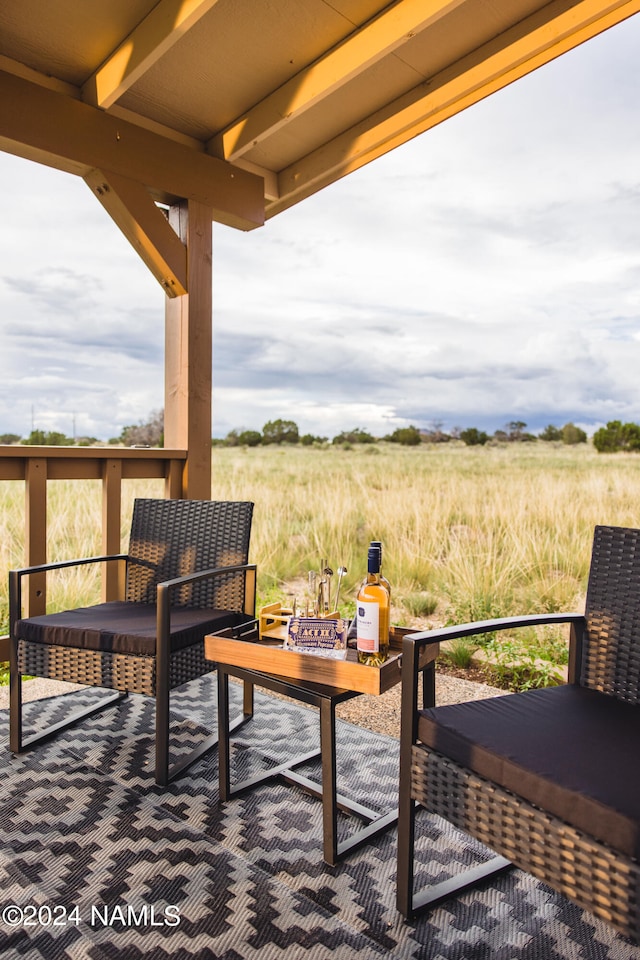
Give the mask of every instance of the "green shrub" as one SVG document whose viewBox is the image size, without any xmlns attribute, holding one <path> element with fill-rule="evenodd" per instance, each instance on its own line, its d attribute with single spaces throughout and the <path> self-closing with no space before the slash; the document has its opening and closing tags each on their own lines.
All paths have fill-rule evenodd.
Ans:
<svg viewBox="0 0 640 960">
<path fill-rule="evenodd" d="M 541 658 L 539 651 L 519 641 L 494 637 L 485 647 L 489 663 L 489 669 L 497 686 L 517 692 L 538 688 L 558 685 L 564 681 L 563 675 L 557 664 Z"/>
<path fill-rule="evenodd" d="M 283 443 L 292 444 L 297 444 L 299 441 L 299 432 L 297 424 L 293 421 L 280 419 L 268 422 L 264 425 L 262 433 L 262 443 L 267 444 L 279 444 Z"/>
<path fill-rule="evenodd" d="M 74 440 L 57 431 L 51 431 L 46 433 L 42 430 L 34 429 L 26 440 L 20 442 L 26 445 L 52 446 L 74 445 Z"/>
<path fill-rule="evenodd" d="M 539 439 L 546 442 L 556 442 L 562 440 L 562 429 L 550 424 L 542 430 L 539 435 Z"/>
<path fill-rule="evenodd" d="M 460 438 L 467 446 L 484 445 L 488 442 L 489 438 L 488 434 L 484 431 L 481 431 L 474 427 L 470 427 L 460 432 Z"/>
<path fill-rule="evenodd" d="M 606 426 L 601 428 L 594 433 L 593 442 L 596 449 L 599 453 L 640 450 L 640 426 L 634 423 L 623 424 L 618 420 L 608 422 Z"/>
<path fill-rule="evenodd" d="M 251 430 L 244 430 L 238 434 L 238 444 L 242 446 L 255 447 L 259 445 L 262 441 L 262 437 L 259 431 Z"/>
<path fill-rule="evenodd" d="M 472 666 L 473 655 L 477 648 L 477 644 L 473 642 L 472 638 L 464 637 L 449 641 L 446 648 L 441 655 L 443 659 L 462 669 L 468 669 Z"/>
<path fill-rule="evenodd" d="M 587 442 L 587 435 L 585 431 L 569 422 L 561 429 L 562 443 L 570 445 Z"/>
<path fill-rule="evenodd" d="M 422 590 L 408 594 L 401 599 L 402 606 L 414 617 L 426 617 L 432 615 L 435 611 L 437 607 L 437 600 Z"/>
<path fill-rule="evenodd" d="M 344 431 L 333 438 L 332 443 L 338 445 L 362 443 L 368 444 L 376 442 L 376 438 L 366 431 L 357 427 L 348 431 Z"/>
<path fill-rule="evenodd" d="M 408 446 L 416 446 L 421 444 L 422 440 L 420 431 L 414 425 L 409 427 L 396 429 L 393 433 L 383 438 L 388 441 Z"/>
</svg>

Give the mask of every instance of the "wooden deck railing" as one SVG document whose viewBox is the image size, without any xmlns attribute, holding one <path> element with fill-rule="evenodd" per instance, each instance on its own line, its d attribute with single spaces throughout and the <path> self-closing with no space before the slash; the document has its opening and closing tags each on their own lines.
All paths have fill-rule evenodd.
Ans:
<svg viewBox="0 0 640 960">
<path fill-rule="evenodd" d="M 187 457 L 186 451 L 160 448 L 0 446 L 0 480 L 23 480 L 25 484 L 25 566 L 47 563 L 47 484 L 49 480 L 80 480 L 93 479 L 102 481 L 102 554 L 118 554 L 121 549 L 121 485 L 123 480 L 156 478 L 165 480 L 165 497 L 182 497 L 184 464 Z M 24 599 L 28 615 L 34 616 L 46 612 L 46 586 L 44 576 L 30 576 L 28 591 Z M 118 570 L 115 564 L 104 564 L 102 572 L 102 595 L 104 600 L 113 599 L 118 596 Z M 8 637 L 0 637 L 0 662 L 8 659 Z"/>
</svg>

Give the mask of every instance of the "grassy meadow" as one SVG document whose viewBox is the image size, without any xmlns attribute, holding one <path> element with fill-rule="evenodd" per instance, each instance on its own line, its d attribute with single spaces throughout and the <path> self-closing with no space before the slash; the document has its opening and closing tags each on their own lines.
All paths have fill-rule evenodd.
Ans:
<svg viewBox="0 0 640 960">
<path fill-rule="evenodd" d="M 593 528 L 596 523 L 637 526 L 640 521 L 640 456 L 629 454 L 598 455 L 590 445 L 567 446 L 538 442 L 473 448 L 452 443 L 409 448 L 388 444 L 342 448 L 265 447 L 251 448 L 213 448 L 213 499 L 250 499 L 256 502 L 250 559 L 258 564 L 260 604 L 303 590 L 308 569 L 318 569 L 322 557 L 336 570 L 341 563 L 349 569 L 342 588 L 344 613 L 353 611 L 353 596 L 366 569 L 366 551 L 371 538 L 384 541 L 384 570 L 393 587 L 393 622 L 404 625 L 427 626 L 529 612 L 582 609 Z M 101 492 L 98 481 L 54 481 L 49 484 L 49 556 L 51 560 L 100 554 Z M 7 570 L 23 563 L 24 484 L 11 481 L 0 484 L 0 632 L 7 632 Z M 81 568 L 50 579 L 49 610 L 97 601 L 100 585 L 90 568 Z M 164 495 L 160 481 L 128 481 L 123 484 L 123 541 L 126 545 L 133 497 Z M 541 656 L 561 660 L 564 641 L 548 632 L 528 638 Z"/>
</svg>

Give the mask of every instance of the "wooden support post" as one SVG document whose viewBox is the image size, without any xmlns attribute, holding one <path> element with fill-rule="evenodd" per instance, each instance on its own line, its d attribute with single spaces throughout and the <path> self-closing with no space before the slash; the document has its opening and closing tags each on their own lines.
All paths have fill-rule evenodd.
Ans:
<svg viewBox="0 0 640 960">
<path fill-rule="evenodd" d="M 47 461 L 43 458 L 28 458 L 25 469 L 25 558 L 27 567 L 47 563 Z M 42 573 L 29 576 L 25 599 L 27 616 L 37 616 L 46 613 L 46 575 Z"/>
<path fill-rule="evenodd" d="M 121 552 L 121 497 L 122 461 L 118 459 L 108 459 L 103 463 L 102 478 L 102 549 L 103 555 L 117 554 Z M 102 584 L 101 593 L 103 601 L 122 599 L 124 595 L 124 571 L 122 562 L 113 561 L 102 565 Z"/>
<path fill-rule="evenodd" d="M 211 499 L 211 407 L 212 385 L 212 210 L 203 204 L 193 201 L 185 201 L 170 208 L 170 222 L 187 247 L 187 294 L 166 300 L 165 311 L 166 327 L 165 352 L 165 446 L 186 449 L 187 458 L 182 475 L 182 496 L 191 499 Z"/>
</svg>

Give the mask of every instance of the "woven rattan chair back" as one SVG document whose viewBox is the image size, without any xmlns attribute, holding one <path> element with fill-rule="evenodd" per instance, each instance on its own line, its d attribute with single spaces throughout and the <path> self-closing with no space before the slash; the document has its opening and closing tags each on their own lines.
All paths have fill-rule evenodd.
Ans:
<svg viewBox="0 0 640 960">
<path fill-rule="evenodd" d="M 583 647 L 580 680 L 581 685 L 632 703 L 638 703 L 640 696 L 640 530 L 598 525 L 595 530 L 590 574 L 586 602 L 586 635 Z"/>
<path fill-rule="evenodd" d="M 155 603 L 158 583 L 195 572 L 231 565 L 247 563 L 253 506 L 251 502 L 137 499 L 134 504 L 127 569 L 126 600 L 134 602 Z M 185 587 L 174 595 L 172 605 L 242 611 L 244 607 L 245 575 L 241 572 L 202 581 Z"/>
</svg>

